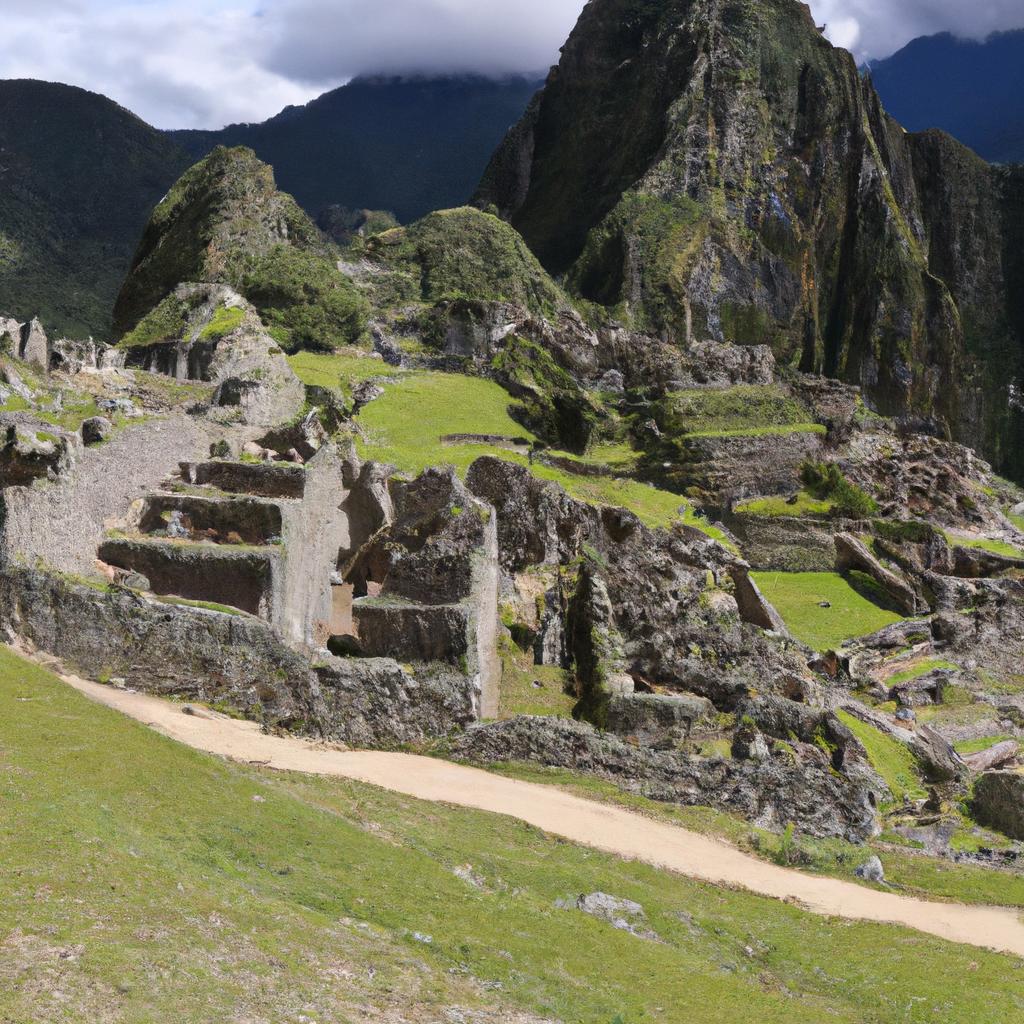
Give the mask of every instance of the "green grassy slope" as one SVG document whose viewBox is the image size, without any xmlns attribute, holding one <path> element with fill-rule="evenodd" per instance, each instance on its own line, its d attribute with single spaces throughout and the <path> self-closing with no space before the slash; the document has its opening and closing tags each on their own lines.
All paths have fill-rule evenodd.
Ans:
<svg viewBox="0 0 1024 1024">
<path fill-rule="evenodd" d="M 48 674 L 0 651 L 0 1019 L 43 1021 L 193 1022 L 379 1019 L 387 1009 L 420 1021 L 444 1019 L 445 1007 L 497 1007 L 492 1020 L 510 1020 L 512 1006 L 567 1022 L 676 1022 L 689 1016 L 719 1022 L 924 1022 L 1001 1024 L 1024 1007 L 1012 960 L 893 928 L 816 918 L 782 903 L 696 883 L 542 836 L 536 830 L 496 816 L 429 805 L 355 784 L 279 775 L 231 765 L 185 749 L 77 695 Z M 639 938 L 579 913 L 554 907 L 556 899 L 599 890 L 639 901 L 661 943 Z"/>
<path fill-rule="evenodd" d="M 900 616 L 877 606 L 859 593 L 839 574 L 819 572 L 796 573 L 762 572 L 753 574 L 759 587 L 780 613 L 794 636 L 816 650 L 836 649 L 847 639 L 870 634 L 899 620 Z M 820 607 L 827 601 L 829 608 Z"/>
</svg>

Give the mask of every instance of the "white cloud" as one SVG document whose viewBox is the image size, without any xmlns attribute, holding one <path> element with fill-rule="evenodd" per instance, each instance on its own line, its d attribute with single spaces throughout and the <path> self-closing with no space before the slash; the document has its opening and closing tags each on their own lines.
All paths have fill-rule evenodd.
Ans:
<svg viewBox="0 0 1024 1024">
<path fill-rule="evenodd" d="M 0 77 L 60 81 L 105 94 L 159 127 L 218 127 L 233 121 L 262 120 L 289 104 L 305 102 L 321 91 L 271 70 L 261 63 L 265 25 L 244 7 L 220 7 L 198 0 L 154 0 L 150 4 L 120 0 L 98 3 L 93 0 L 4 0 L 4 44 L 0 52 Z"/>
<path fill-rule="evenodd" d="M 852 49 L 859 58 L 879 58 L 888 56 L 919 36 L 945 32 L 972 39 L 983 39 L 995 31 L 1024 27 L 1024 4 L 1019 0 L 978 0 L 968 3 L 963 0 L 809 0 L 818 22 L 828 24 L 828 36 L 836 44 Z"/>
<path fill-rule="evenodd" d="M 104 93 L 161 127 L 219 127 L 231 121 L 263 120 L 290 103 L 301 103 L 359 73 L 469 72 L 500 73 L 544 70 L 556 57 L 585 0 L 1 0 L 3 37 L 0 53 L 0 77 L 29 77 L 66 82 Z M 810 0 L 815 16 L 836 44 L 852 49 L 859 58 L 886 56 L 918 35 L 947 31 L 979 39 L 995 30 L 1024 26 L 1024 4 L 1018 0 Z"/>
<path fill-rule="evenodd" d="M 435 72 L 439 71 L 501 73 L 545 70 L 558 59 L 558 52 L 581 12 L 584 0 L 323 0 L 280 0 L 263 15 L 270 29 L 267 66 L 297 80 L 316 82 L 341 74 Z"/>
</svg>

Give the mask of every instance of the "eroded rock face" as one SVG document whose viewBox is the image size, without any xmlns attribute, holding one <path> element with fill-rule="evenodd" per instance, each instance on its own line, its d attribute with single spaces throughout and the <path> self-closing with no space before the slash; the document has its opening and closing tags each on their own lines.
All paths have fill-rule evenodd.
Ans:
<svg viewBox="0 0 1024 1024">
<path fill-rule="evenodd" d="M 836 836 L 859 842 L 874 834 L 874 811 L 868 789 L 824 768 L 794 765 L 790 759 L 771 757 L 755 761 L 710 760 L 631 746 L 617 738 L 600 734 L 584 723 L 550 719 L 520 718 L 511 721 L 470 727 L 454 744 L 455 755 L 472 761 L 529 761 L 597 775 L 653 799 L 688 805 L 713 805 L 732 810 L 765 827 L 779 830 L 791 821 L 805 834 L 822 837 Z"/>
<path fill-rule="evenodd" d="M 436 668 L 412 674 L 389 659 L 337 659 L 290 646 L 266 623 L 246 615 L 231 615 L 152 602 L 123 589 L 104 593 L 31 570 L 10 568 L 0 575 L 0 623 L 28 641 L 91 674 L 112 673 L 141 691 L 214 703 L 223 701 L 262 721 L 309 735 L 356 745 L 387 746 L 443 735 L 474 720 L 474 698 L 471 683 L 459 673 Z"/>
<path fill-rule="evenodd" d="M 973 811 L 980 822 L 994 828 L 1015 839 L 1024 840 L 1024 775 L 1010 771 L 984 773 L 977 781 L 974 788 Z"/>
<path fill-rule="evenodd" d="M 305 397 L 303 386 L 292 370 L 281 348 L 267 331 L 252 305 L 227 285 L 187 284 L 179 285 L 143 323 L 136 334 L 124 342 L 119 350 L 127 366 L 169 375 L 177 379 L 207 382 L 217 385 L 212 403 L 227 418 L 258 426 L 276 426 L 293 419 L 302 407 Z"/>
<path fill-rule="evenodd" d="M 769 689 L 791 678 L 809 675 L 804 657 L 764 635 L 760 626 L 741 621 L 736 603 L 715 600 L 725 587 L 732 588 L 732 572 L 745 576 L 745 564 L 700 532 L 683 527 L 670 531 L 651 531 L 627 510 L 593 507 L 572 499 L 558 487 L 533 478 L 525 468 L 485 456 L 472 465 L 467 476 L 467 487 L 497 509 L 499 552 L 502 568 L 509 578 L 532 566 L 560 567 L 561 589 L 566 595 L 566 639 L 582 679 L 625 677 L 707 697 L 723 708 L 733 706 L 750 689 Z"/>
</svg>

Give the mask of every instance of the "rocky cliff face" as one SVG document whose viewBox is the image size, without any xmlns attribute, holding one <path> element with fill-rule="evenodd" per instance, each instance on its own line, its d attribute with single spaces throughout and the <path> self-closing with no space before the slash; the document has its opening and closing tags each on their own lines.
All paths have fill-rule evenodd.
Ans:
<svg viewBox="0 0 1024 1024">
<path fill-rule="evenodd" d="M 770 344 L 781 363 L 859 383 L 878 412 L 914 415 L 931 429 L 978 445 L 1007 472 L 1024 473 L 1018 437 L 1021 419 L 1012 382 L 1020 372 L 1022 325 L 1010 298 L 1019 269 L 1020 187 L 1016 174 L 990 168 L 944 135 L 908 136 L 884 111 L 870 83 L 862 80 L 851 56 L 823 39 L 805 5 L 791 0 L 594 0 L 585 10 L 545 88 L 493 159 L 476 200 L 493 205 L 518 228 L 550 272 L 565 275 L 571 291 L 636 330 L 681 345 L 704 340 Z"/>
</svg>

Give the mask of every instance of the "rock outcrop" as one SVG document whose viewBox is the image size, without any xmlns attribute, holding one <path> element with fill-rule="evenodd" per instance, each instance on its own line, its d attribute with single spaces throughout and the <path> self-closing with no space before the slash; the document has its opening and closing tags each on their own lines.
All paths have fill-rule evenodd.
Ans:
<svg viewBox="0 0 1024 1024">
<path fill-rule="evenodd" d="M 263 321 L 290 347 L 333 347 L 355 341 L 363 330 L 363 306 L 349 279 L 337 270 L 333 249 L 291 197 L 277 191 L 272 169 L 246 148 L 219 148 L 184 174 L 153 213 L 115 307 L 114 324 L 117 335 L 128 334 L 183 282 L 226 284 L 243 294 L 257 308 Z"/>
<path fill-rule="evenodd" d="M 589 725 L 564 720 L 520 718 L 511 721 L 470 727 L 453 745 L 453 752 L 460 758 L 486 763 L 498 761 L 529 761 L 599 776 L 652 799 L 687 805 L 713 805 L 727 808 L 764 827 L 778 831 L 791 822 L 807 835 L 862 841 L 874 834 L 874 809 L 868 789 L 824 768 L 796 766 L 785 757 L 743 761 L 699 758 L 631 746 L 617 738 L 600 734 Z"/>
<path fill-rule="evenodd" d="M 252 617 L 153 602 L 136 593 L 118 588 L 102 591 L 28 569 L 6 569 L 0 576 L 0 624 L 12 633 L 94 676 L 117 677 L 146 692 L 230 705 L 269 726 L 288 728 L 311 736 L 363 746 L 390 746 L 441 735 L 470 723 L 475 718 L 474 695 L 468 680 L 456 671 L 424 667 L 414 675 L 389 659 L 337 659 L 321 652 L 314 661 L 308 652 L 292 648 L 267 624 Z"/>
</svg>

